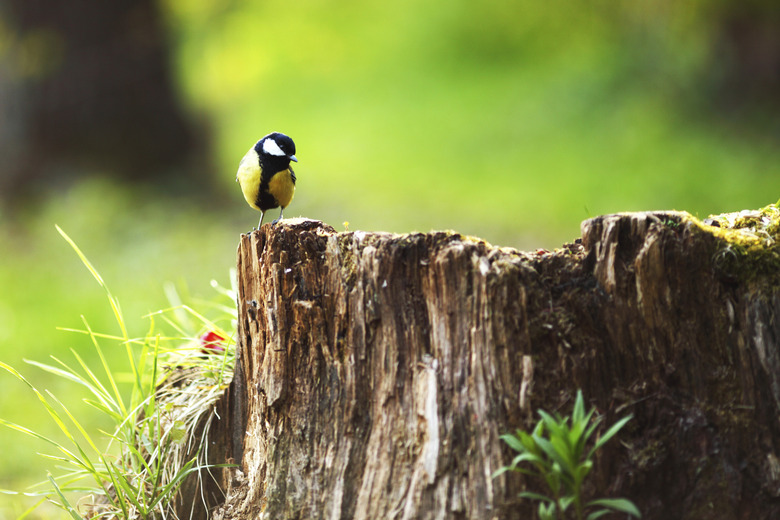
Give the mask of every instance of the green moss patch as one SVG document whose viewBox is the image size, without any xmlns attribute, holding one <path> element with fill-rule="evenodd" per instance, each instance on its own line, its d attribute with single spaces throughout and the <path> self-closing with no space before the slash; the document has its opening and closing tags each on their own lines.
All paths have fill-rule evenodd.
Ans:
<svg viewBox="0 0 780 520">
<path fill-rule="evenodd" d="M 713 215 L 703 221 L 691 217 L 692 222 L 702 230 L 718 238 L 720 242 L 714 257 L 714 266 L 729 279 L 746 281 L 761 277 L 780 278 L 780 209 L 776 202 L 758 210 L 745 210 L 738 212 Z"/>
</svg>

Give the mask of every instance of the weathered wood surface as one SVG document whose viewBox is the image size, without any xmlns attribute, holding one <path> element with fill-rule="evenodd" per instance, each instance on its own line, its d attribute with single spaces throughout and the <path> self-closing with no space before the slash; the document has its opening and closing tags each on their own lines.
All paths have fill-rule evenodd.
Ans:
<svg viewBox="0 0 780 520">
<path fill-rule="evenodd" d="M 599 217 L 583 223 L 583 241 L 553 252 L 523 253 L 452 233 L 397 235 L 359 232 L 339 233 L 316 221 L 290 220 L 241 237 L 238 253 L 239 303 L 237 368 L 214 440 L 241 469 L 226 472 L 226 499 L 211 514 L 217 519 L 494 519 L 532 518 L 533 505 L 515 498 L 525 484 L 517 473 L 491 479 L 491 474 L 513 457 L 498 435 L 536 422 L 536 408 L 569 413 L 577 387 L 606 417 L 605 425 L 630 412 L 635 417 L 605 449 L 594 470 L 592 486 L 599 496 L 625 496 L 635 501 L 647 519 L 780 519 L 780 351 L 780 292 L 769 274 L 742 281 L 717 261 L 722 242 L 681 213 L 638 213 Z"/>
</svg>

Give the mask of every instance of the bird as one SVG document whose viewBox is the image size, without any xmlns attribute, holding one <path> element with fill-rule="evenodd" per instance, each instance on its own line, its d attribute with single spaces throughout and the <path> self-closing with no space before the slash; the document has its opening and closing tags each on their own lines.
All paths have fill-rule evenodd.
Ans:
<svg viewBox="0 0 780 520">
<path fill-rule="evenodd" d="M 283 211 L 290 203 L 294 194 L 296 178 L 294 171 L 290 166 L 290 162 L 297 162 L 295 145 L 292 139 L 286 135 L 278 132 L 272 132 L 262 138 L 251 147 L 241 160 L 237 172 L 236 179 L 249 206 L 262 212 L 257 230 L 261 227 L 266 210 L 281 207 L 279 218 L 273 221 L 272 226 L 283 218 Z"/>
</svg>

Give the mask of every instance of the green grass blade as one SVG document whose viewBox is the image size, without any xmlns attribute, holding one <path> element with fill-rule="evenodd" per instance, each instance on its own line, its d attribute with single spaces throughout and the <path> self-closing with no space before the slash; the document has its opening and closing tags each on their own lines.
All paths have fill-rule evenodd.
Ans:
<svg viewBox="0 0 780 520">
<path fill-rule="evenodd" d="M 151 313 L 143 317 L 152 319 L 153 317 L 158 316 L 166 323 L 183 339 L 190 339 L 186 330 L 173 320 L 164 314 L 165 312 L 174 311 L 174 309 L 169 309 L 165 310 L 162 310 Z"/>
<path fill-rule="evenodd" d="M 68 367 L 52 355 L 51 358 L 53 359 L 64 366 L 65 366 L 65 370 L 48 364 L 37 362 L 32 360 L 24 359 L 25 363 L 53 374 L 57 376 L 80 385 L 84 385 L 84 381 Z"/>
<path fill-rule="evenodd" d="M 565 512 L 575 501 L 575 497 L 570 495 L 561 497 L 558 501 L 559 507 L 561 512 Z"/>
<path fill-rule="evenodd" d="M 600 506 L 611 509 L 611 510 L 628 514 L 641 519 L 641 514 L 637 507 L 630 500 L 622 498 L 618 498 L 616 499 L 599 499 L 591 501 L 586 505 L 591 506 Z"/>
<path fill-rule="evenodd" d="M 512 468 L 516 467 L 519 463 L 524 462 L 530 462 L 536 465 L 540 464 L 540 463 L 544 465 L 544 459 L 532 453 L 525 452 L 516 456 L 513 460 L 510 467 Z"/>
<path fill-rule="evenodd" d="M 221 286 L 221 284 L 217 280 L 213 279 L 210 282 L 210 286 L 214 289 L 220 294 L 224 296 L 230 300 L 235 303 L 237 296 L 238 291 L 236 281 L 236 269 L 231 267 L 229 278 L 231 282 L 231 288 L 229 289 Z M 234 313 L 236 310 L 235 305 L 231 309 Z"/>
<path fill-rule="evenodd" d="M 8 365 L 0 361 L 0 367 L 11 373 L 28 386 L 36 395 L 41 403 L 60 429 L 72 442 L 76 442 L 68 428 L 54 408 L 49 403 L 41 392 L 17 371 Z M 55 443 L 58 447 L 60 446 Z"/>
<path fill-rule="evenodd" d="M 572 420 L 572 425 L 570 433 L 570 442 L 577 459 L 581 458 L 585 448 L 585 445 L 593 430 L 593 426 L 598 424 L 601 420 L 598 418 L 592 421 L 590 420 L 595 412 L 595 408 L 593 408 L 581 417 L 578 421 Z M 592 422 L 590 429 L 587 425 Z"/>
<path fill-rule="evenodd" d="M 113 399 L 108 390 L 76 351 L 72 349 L 70 350 L 84 371 L 88 376 L 94 387 L 99 390 L 99 394 L 98 398 L 108 407 L 113 409 L 118 413 L 122 411 L 121 403 L 122 399 L 120 394 L 111 376 L 111 371 L 107 368 L 107 364 L 104 363 L 104 370 L 108 371 L 107 377 L 114 393 Z M 99 357 L 103 358 L 101 349 L 95 338 L 93 338 L 93 342 Z"/>
<path fill-rule="evenodd" d="M 534 439 L 542 436 L 543 430 L 543 426 L 540 421 L 540 424 L 535 430 L 532 436 L 523 431 L 519 430 L 518 429 L 517 436 L 523 445 L 526 451 L 533 453 L 538 456 L 541 455 L 541 451 Z"/>
<path fill-rule="evenodd" d="M 586 431 L 585 432 L 583 436 L 585 440 L 589 439 L 600 424 L 602 420 L 602 416 L 599 416 L 592 420 L 590 425 Z"/>
<path fill-rule="evenodd" d="M 116 490 L 120 496 L 118 498 L 126 503 L 126 505 L 131 505 L 141 512 L 145 511 L 143 504 L 138 500 L 142 495 L 137 487 L 133 486 L 131 482 L 128 480 L 127 476 L 118 471 L 114 472 L 115 478 L 113 482 L 117 484 Z"/>
<path fill-rule="evenodd" d="M 607 432 L 598 439 L 588 454 L 588 458 L 591 458 L 593 454 L 614 436 L 626 423 L 632 419 L 633 415 L 628 415 L 620 420 L 607 430 Z"/>
<path fill-rule="evenodd" d="M 55 225 L 56 229 L 76 253 L 98 283 L 105 291 L 116 320 L 122 332 L 123 337 L 125 340 L 129 337 L 126 329 L 125 324 L 118 301 L 112 294 L 103 280 L 101 276 L 84 254 L 71 238 L 57 225 Z"/>
<path fill-rule="evenodd" d="M 150 475 L 154 475 L 157 473 L 149 466 L 149 462 L 147 461 L 147 457 L 144 457 L 135 445 L 129 444 L 127 446 L 129 453 L 133 455 L 135 461 L 140 462 L 139 470 L 145 472 Z M 152 456 L 155 454 L 150 454 L 149 459 L 156 458 Z"/>
<path fill-rule="evenodd" d="M 92 335 L 96 338 L 121 342 L 126 341 L 136 343 L 140 340 L 138 338 L 134 338 L 126 340 L 123 337 L 112 334 L 101 333 L 93 332 Z M 59 331 L 75 333 L 83 335 L 90 335 L 89 331 L 82 329 L 78 329 L 66 327 L 55 327 Z M 83 314 L 82 317 L 83 320 Z"/>
<path fill-rule="evenodd" d="M 94 442 L 89 434 L 75 417 L 63 403 L 55 396 L 51 392 L 47 391 L 48 396 L 61 407 L 71 421 L 71 422 L 77 429 L 90 446 L 98 455 L 101 451 Z M 85 461 L 89 461 L 89 459 L 85 457 Z M 83 456 L 85 455 L 82 451 Z"/>
<path fill-rule="evenodd" d="M 522 452 L 526 451 L 526 449 L 522 442 L 515 435 L 511 434 L 505 434 L 498 437 L 506 443 L 509 447 L 518 452 Z"/>
<path fill-rule="evenodd" d="M 120 492 L 121 490 L 119 483 L 121 472 L 118 471 L 115 465 L 106 463 L 105 473 L 111 483 L 111 487 L 114 491 L 114 493 L 105 492 L 104 495 L 114 507 L 120 508 L 124 516 L 120 517 L 126 519 L 130 518 L 126 502 L 122 497 Z"/>
<path fill-rule="evenodd" d="M 575 403 L 572 414 L 572 419 L 573 423 L 582 423 L 584 420 L 585 414 L 584 399 L 581 390 L 578 390 L 576 396 Z"/>
<path fill-rule="evenodd" d="M 508 466 L 503 466 L 497 470 L 491 475 L 491 479 L 494 479 L 506 472 L 511 471 L 511 468 Z"/>
<path fill-rule="evenodd" d="M 561 482 L 560 467 L 557 463 L 553 463 L 549 471 L 543 475 L 545 482 L 547 485 L 548 489 L 552 492 L 554 496 L 559 496 L 561 489 Z"/>
<path fill-rule="evenodd" d="M 533 477 L 537 477 L 541 476 L 541 473 L 521 467 L 516 467 L 504 466 L 495 471 L 491 476 L 491 478 L 495 478 L 509 471 L 519 473 Z"/>
<path fill-rule="evenodd" d="M 52 439 L 27 428 L 12 422 L 10 422 L 0 418 L 0 425 L 1 425 L 47 443 L 61 451 L 67 458 L 59 460 L 65 460 L 69 462 L 78 460 L 77 456 L 59 443 Z"/>
<path fill-rule="evenodd" d="M 568 428 L 567 426 L 568 418 L 561 419 L 559 418 L 555 418 L 543 410 L 537 410 L 544 423 L 544 427 L 550 432 L 550 437 L 556 437 L 567 438 Z"/>
<path fill-rule="evenodd" d="M 556 504 L 554 503 L 545 504 L 540 502 L 538 508 L 538 515 L 540 520 L 557 520 L 558 516 L 556 510 Z"/>
<path fill-rule="evenodd" d="M 561 462 L 560 456 L 555 448 L 550 441 L 541 437 L 535 437 L 534 439 L 537 445 L 547 457 L 556 462 Z"/>
<path fill-rule="evenodd" d="M 28 364 L 84 387 L 85 388 L 107 406 L 111 403 L 110 397 L 106 393 L 102 392 L 100 388 L 96 387 L 77 373 L 69 366 L 54 356 L 50 357 L 65 369 L 63 369 L 50 365 L 26 359 L 24 361 Z"/>
<path fill-rule="evenodd" d="M 70 472 L 52 478 L 54 478 L 61 490 L 73 493 L 84 492 L 95 492 L 100 491 L 101 493 L 106 491 L 100 485 L 97 487 L 80 484 L 84 479 L 90 476 L 86 471 L 71 471 Z M 64 469 L 60 467 L 57 469 Z M 80 485 L 75 485 L 77 483 Z"/>
<path fill-rule="evenodd" d="M 122 416 L 114 410 L 110 408 L 105 407 L 101 402 L 93 400 L 88 398 L 84 398 L 83 401 L 86 404 L 102 413 L 109 417 L 116 423 L 122 422 Z"/>
<path fill-rule="evenodd" d="M 163 285 L 163 289 L 166 296 L 173 309 L 173 314 L 180 324 L 182 324 L 181 328 L 191 329 L 192 326 L 187 313 L 182 309 L 183 303 L 181 296 L 173 283 L 168 282 Z M 179 328 L 179 324 L 171 324 L 177 328 Z"/>
<path fill-rule="evenodd" d="M 154 395 L 158 384 L 158 370 L 159 366 L 160 344 L 160 335 L 155 336 L 154 347 L 152 351 L 152 360 L 151 364 L 152 368 L 152 372 L 149 384 L 150 385 L 147 391 L 147 395 Z"/>
<path fill-rule="evenodd" d="M 48 478 L 53 488 L 59 497 L 62 505 L 61 506 L 70 516 L 73 520 L 83 520 L 76 510 L 69 502 L 63 493 L 53 477 L 49 473 Z"/>
<path fill-rule="evenodd" d="M 554 500 L 544 495 L 537 493 L 525 491 L 518 494 L 519 498 L 525 498 L 533 500 L 537 500 L 553 504 Z"/>
<path fill-rule="evenodd" d="M 173 499 L 178 489 L 188 475 L 200 469 L 200 467 L 194 467 L 197 458 L 193 458 L 182 467 L 181 469 L 167 485 L 162 489 L 152 507 L 153 507 L 162 502 L 165 506 Z"/>
<path fill-rule="evenodd" d="M 230 336 L 226 332 L 214 322 L 210 320 L 187 305 L 183 304 L 177 306 L 159 310 L 148 314 L 143 317 L 150 317 L 159 315 L 164 318 L 167 313 L 174 313 L 175 316 L 178 311 L 183 311 L 192 316 L 208 329 L 217 332 L 226 337 Z M 181 335 L 186 336 L 187 332 L 179 325 L 169 318 L 167 318 L 168 323 L 176 330 L 180 332 Z"/>
</svg>

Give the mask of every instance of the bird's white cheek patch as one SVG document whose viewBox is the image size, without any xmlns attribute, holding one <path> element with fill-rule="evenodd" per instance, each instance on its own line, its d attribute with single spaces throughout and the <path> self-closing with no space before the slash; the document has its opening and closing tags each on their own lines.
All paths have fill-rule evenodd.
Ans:
<svg viewBox="0 0 780 520">
<path fill-rule="evenodd" d="M 263 151 L 268 154 L 276 156 L 284 156 L 285 154 L 281 149 L 275 140 L 269 138 L 264 141 L 263 146 Z"/>
</svg>

